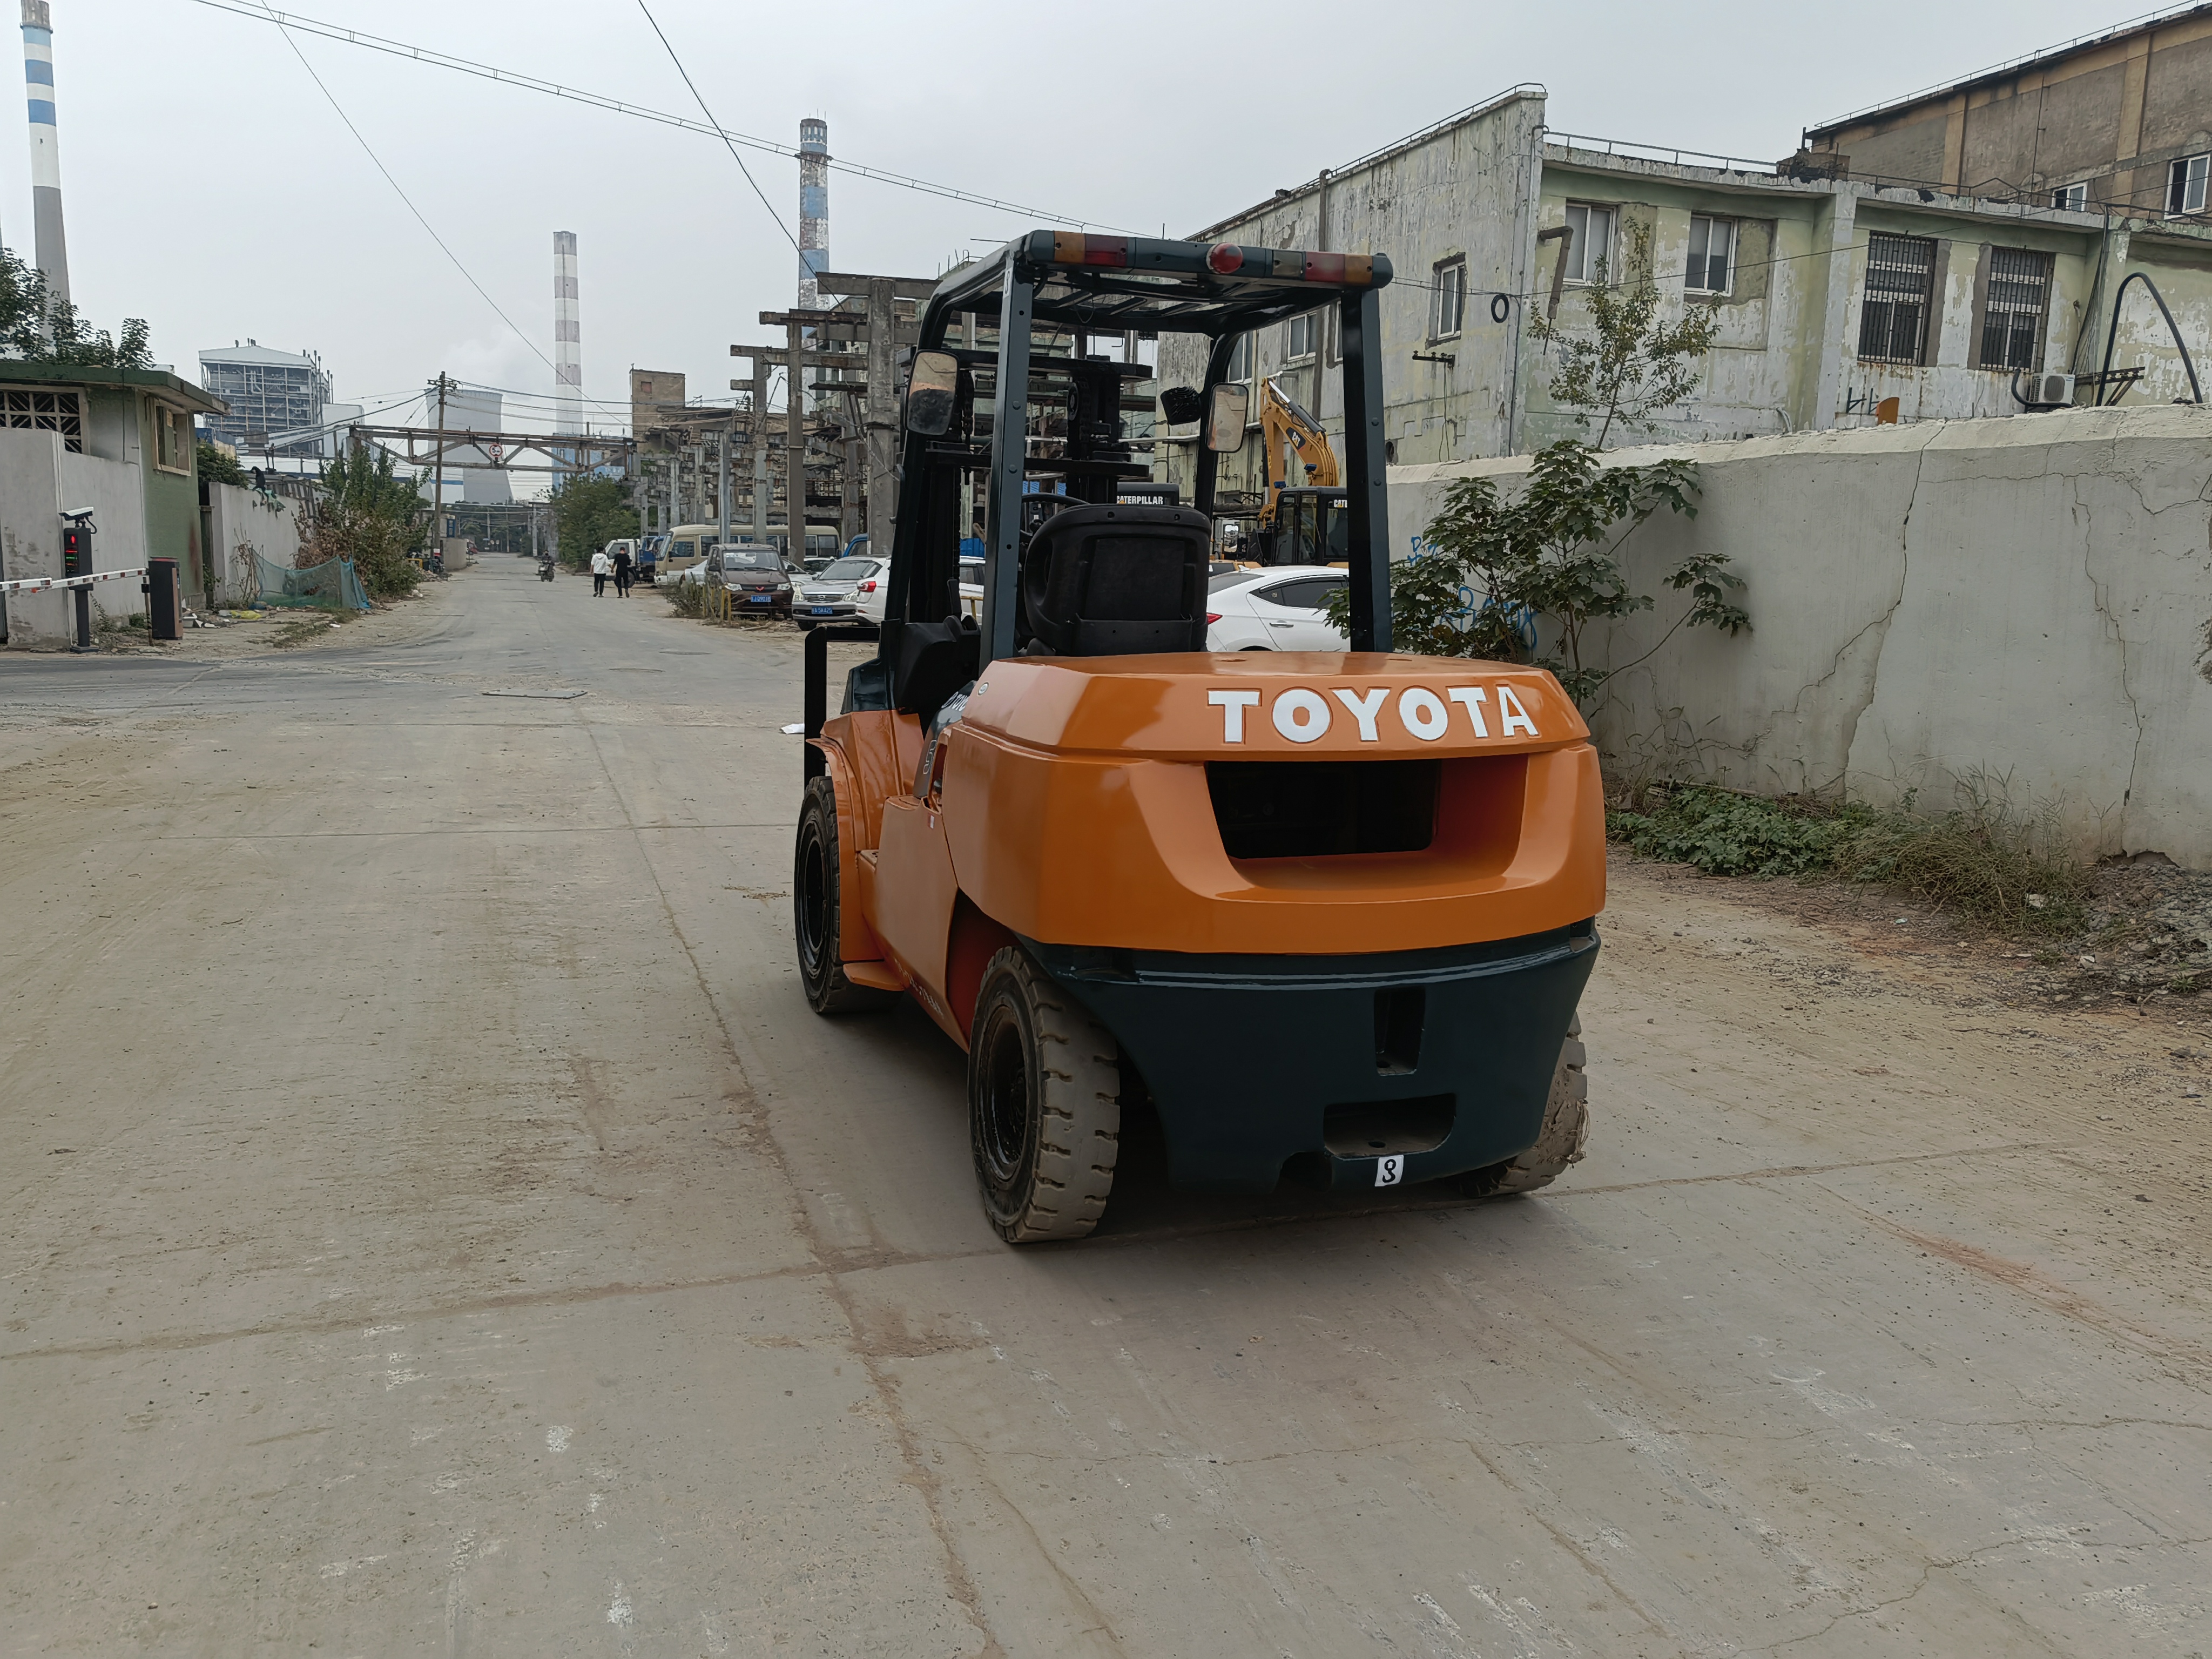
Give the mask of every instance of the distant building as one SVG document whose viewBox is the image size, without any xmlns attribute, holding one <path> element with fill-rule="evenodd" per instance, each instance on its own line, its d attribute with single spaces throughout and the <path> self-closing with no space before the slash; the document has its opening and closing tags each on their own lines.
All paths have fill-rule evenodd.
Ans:
<svg viewBox="0 0 2212 1659">
<path fill-rule="evenodd" d="M 2199 217 L 2207 212 L 2207 171 L 2212 171 L 2212 4 L 2198 4 L 2066 43 L 1806 131 L 1799 163 L 1864 181 L 1923 185 L 1950 195 L 2004 199 L 2148 219 Z"/>
<path fill-rule="evenodd" d="M 315 455 L 325 453 L 320 437 L 332 391 L 331 380 L 314 353 L 297 354 L 263 348 L 251 339 L 232 348 L 201 351 L 202 385 L 228 404 L 229 413 L 208 419 L 202 427 L 208 434 L 249 453 Z"/>
<path fill-rule="evenodd" d="M 473 433 L 485 434 L 486 444 L 456 445 L 447 454 L 445 470 L 445 503 L 503 504 L 514 501 L 510 473 L 499 465 L 488 441 L 502 429 L 503 398 L 499 392 L 477 387 L 458 387 L 449 385 L 444 399 L 444 420 L 447 434 Z M 440 405 L 434 385 L 427 390 L 426 428 L 434 428 Z M 423 486 L 426 500 L 433 486 L 428 480 Z"/>
</svg>

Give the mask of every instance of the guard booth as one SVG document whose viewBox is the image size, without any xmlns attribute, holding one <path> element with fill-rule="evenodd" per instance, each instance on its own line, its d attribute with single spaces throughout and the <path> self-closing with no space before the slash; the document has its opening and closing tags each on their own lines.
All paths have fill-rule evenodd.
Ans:
<svg viewBox="0 0 2212 1659">
<path fill-rule="evenodd" d="M 149 637 L 155 640 L 180 641 L 183 614 L 179 561 L 173 558 L 151 558 L 148 560 L 146 579 L 141 587 L 145 595 Z"/>
</svg>

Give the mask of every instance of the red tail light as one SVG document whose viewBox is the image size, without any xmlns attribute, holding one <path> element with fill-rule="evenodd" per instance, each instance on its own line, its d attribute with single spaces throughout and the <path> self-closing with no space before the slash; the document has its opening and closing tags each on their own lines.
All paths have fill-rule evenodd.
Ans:
<svg viewBox="0 0 2212 1659">
<path fill-rule="evenodd" d="M 1206 620 L 1208 626 L 1212 626 L 1221 620 L 1223 613 L 1214 612 L 1206 613 Z"/>
<path fill-rule="evenodd" d="M 875 580 L 870 579 L 860 583 L 856 591 L 861 593 L 872 593 L 877 589 L 878 584 Z"/>
</svg>

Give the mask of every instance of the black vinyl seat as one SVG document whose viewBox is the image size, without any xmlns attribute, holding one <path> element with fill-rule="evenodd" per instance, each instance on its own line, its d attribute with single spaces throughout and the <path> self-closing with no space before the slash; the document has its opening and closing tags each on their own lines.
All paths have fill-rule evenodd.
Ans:
<svg viewBox="0 0 2212 1659">
<path fill-rule="evenodd" d="M 973 619 L 950 617 L 944 623 L 909 623 L 899 631 L 893 683 L 897 709 L 919 714 L 926 724 L 933 720 L 946 697 L 976 678 L 980 659 L 980 635 Z"/>
<path fill-rule="evenodd" d="M 1180 507 L 1089 505 L 1063 509 L 1041 524 L 1021 562 L 1020 583 L 1024 620 L 1037 647 L 1059 655 L 1086 656 L 1203 651 L 1212 526 L 1206 514 Z"/>
</svg>

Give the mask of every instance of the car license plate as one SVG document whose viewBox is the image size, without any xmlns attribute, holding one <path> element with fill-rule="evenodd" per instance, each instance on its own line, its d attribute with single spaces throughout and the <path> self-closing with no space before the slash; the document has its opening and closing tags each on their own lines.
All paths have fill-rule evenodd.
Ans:
<svg viewBox="0 0 2212 1659">
<path fill-rule="evenodd" d="M 765 593 L 751 595 L 749 602 L 758 604 L 767 604 L 771 602 L 772 596 Z"/>
<path fill-rule="evenodd" d="M 829 616 L 834 614 L 834 607 L 828 605 L 816 605 L 811 608 L 811 614 L 817 616 Z"/>
</svg>

